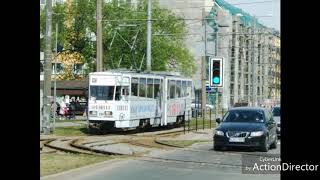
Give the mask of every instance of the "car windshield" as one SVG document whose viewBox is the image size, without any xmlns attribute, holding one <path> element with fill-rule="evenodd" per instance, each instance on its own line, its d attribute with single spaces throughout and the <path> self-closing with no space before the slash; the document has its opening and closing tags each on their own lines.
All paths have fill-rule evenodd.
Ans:
<svg viewBox="0 0 320 180">
<path fill-rule="evenodd" d="M 231 110 L 233 111 L 229 111 L 224 117 L 223 122 L 260 122 L 264 122 L 264 118 L 263 111 L 256 110 L 258 111 L 250 110 Z"/>
<path fill-rule="evenodd" d="M 113 100 L 114 88 L 114 86 L 90 86 L 90 98 L 95 98 L 95 100 Z"/>
<path fill-rule="evenodd" d="M 280 116 L 280 107 L 275 107 L 277 108 L 274 108 L 272 112 L 273 114 L 273 116 Z"/>
</svg>

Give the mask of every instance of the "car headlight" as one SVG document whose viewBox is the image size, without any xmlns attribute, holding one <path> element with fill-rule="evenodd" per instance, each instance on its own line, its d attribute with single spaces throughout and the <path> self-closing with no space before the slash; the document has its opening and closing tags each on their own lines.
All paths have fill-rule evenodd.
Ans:
<svg viewBox="0 0 320 180">
<path fill-rule="evenodd" d="M 257 137 L 257 136 L 261 136 L 265 133 L 262 131 L 254 131 L 256 132 L 251 132 L 250 136 Z"/>
<path fill-rule="evenodd" d="M 219 130 L 218 130 L 214 132 L 216 133 L 215 134 L 220 136 L 224 136 L 224 132 Z"/>
</svg>

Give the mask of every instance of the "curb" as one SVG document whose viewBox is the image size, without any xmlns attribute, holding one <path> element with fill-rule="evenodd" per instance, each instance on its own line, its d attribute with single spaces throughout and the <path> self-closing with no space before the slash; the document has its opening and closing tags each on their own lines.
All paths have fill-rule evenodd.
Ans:
<svg viewBox="0 0 320 180">
<path fill-rule="evenodd" d="M 84 146 L 80 144 L 76 144 L 76 142 L 80 139 L 74 139 L 76 140 L 72 140 L 70 144 L 73 147 L 78 148 L 83 150 L 87 150 L 88 151 L 102 154 L 107 155 L 127 155 L 129 154 L 125 154 L 110 152 L 97 149 L 89 148 L 91 147 Z M 116 143 L 111 143 L 114 144 L 118 144 Z"/>
<path fill-rule="evenodd" d="M 185 147 L 173 145 L 161 142 L 156 139 L 154 141 L 155 143 L 167 146 L 172 147 L 179 148 L 183 148 Z"/>
<path fill-rule="evenodd" d="M 155 135 L 161 135 L 159 136 L 164 135 L 175 133 L 184 132 L 184 130 L 177 130 L 179 131 L 166 132 L 157 134 Z M 187 131 L 187 130 L 186 129 L 186 131 Z"/>
<path fill-rule="evenodd" d="M 50 141 L 58 139 L 56 138 L 43 138 L 41 139 L 40 137 L 40 141 Z"/>
</svg>

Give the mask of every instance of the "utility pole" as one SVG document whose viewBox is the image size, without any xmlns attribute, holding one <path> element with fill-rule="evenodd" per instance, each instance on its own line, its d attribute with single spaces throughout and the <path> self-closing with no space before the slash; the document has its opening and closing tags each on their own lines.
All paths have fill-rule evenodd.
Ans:
<svg viewBox="0 0 320 180">
<path fill-rule="evenodd" d="M 101 19 L 102 15 L 102 0 L 97 0 L 96 8 L 97 8 L 96 14 L 97 32 L 96 44 L 97 48 L 96 53 L 96 72 L 102 72 L 103 70 L 103 56 L 102 39 L 102 23 Z"/>
<path fill-rule="evenodd" d="M 43 102 L 43 133 L 47 136 L 50 132 L 50 120 L 51 106 L 50 102 L 51 92 L 51 77 L 52 67 L 51 63 L 52 57 L 51 40 L 52 22 L 52 2 L 51 0 L 47 0 L 46 3 L 46 32 L 45 36 L 46 40 L 45 59 L 44 72 L 44 81 Z"/>
<path fill-rule="evenodd" d="M 202 97 L 201 104 L 202 114 L 206 108 L 206 65 L 207 47 L 207 34 L 206 23 L 205 12 L 205 8 L 203 8 L 202 11 L 203 22 L 204 30 L 204 47 L 205 53 L 203 59 L 202 57 L 201 66 L 201 75 L 202 91 L 201 93 Z M 203 113 L 202 116 L 204 115 Z"/>
<path fill-rule="evenodd" d="M 151 71 L 151 35 L 152 29 L 151 31 L 152 25 L 151 19 L 152 13 L 151 15 L 152 11 L 152 0 L 148 0 L 148 14 L 147 31 L 147 71 Z"/>
<path fill-rule="evenodd" d="M 56 99 L 56 87 L 57 71 L 57 61 L 58 49 L 57 51 L 58 44 L 57 40 L 58 34 L 58 23 L 56 23 L 56 37 L 55 41 L 56 39 L 55 55 L 56 53 L 55 58 L 55 62 L 54 66 L 55 72 L 54 87 L 54 104 L 53 108 L 54 106 L 53 119 L 53 132 L 55 129 L 56 113 L 57 108 Z"/>
</svg>

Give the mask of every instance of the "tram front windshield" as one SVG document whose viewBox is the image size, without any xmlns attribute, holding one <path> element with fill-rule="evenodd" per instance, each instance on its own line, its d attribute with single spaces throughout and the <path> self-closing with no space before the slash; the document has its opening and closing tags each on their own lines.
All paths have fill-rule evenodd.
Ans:
<svg viewBox="0 0 320 180">
<path fill-rule="evenodd" d="M 113 100 L 114 90 L 114 86 L 90 86 L 90 99 L 101 100 Z"/>
</svg>

